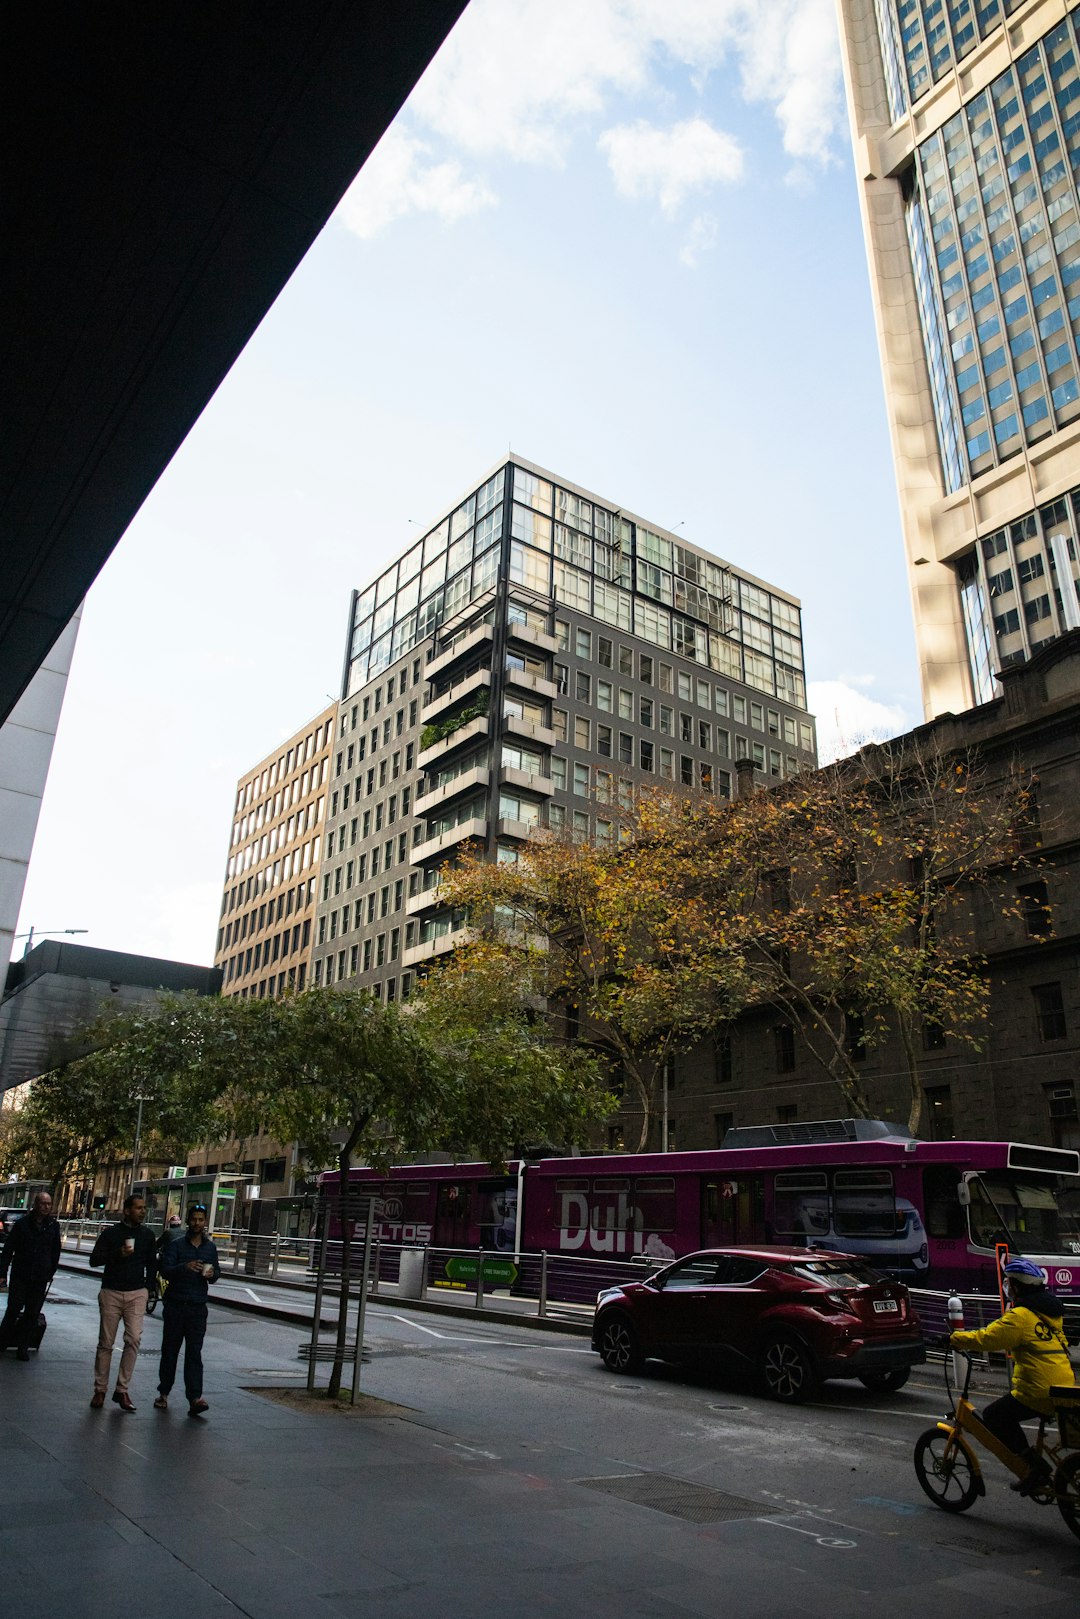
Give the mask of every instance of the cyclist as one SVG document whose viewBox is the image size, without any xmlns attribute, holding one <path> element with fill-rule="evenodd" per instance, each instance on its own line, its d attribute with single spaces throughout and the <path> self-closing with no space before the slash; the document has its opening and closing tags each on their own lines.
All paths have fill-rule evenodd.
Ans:
<svg viewBox="0 0 1080 1619">
<path fill-rule="evenodd" d="M 1074 1375 L 1068 1354 L 1068 1341 L 1063 1328 L 1063 1307 L 1046 1283 L 1044 1272 L 1033 1261 L 1022 1257 L 1008 1260 L 1003 1267 L 1003 1286 L 1011 1307 L 996 1321 L 983 1329 L 954 1331 L 950 1337 L 950 1346 L 968 1351 L 973 1348 L 1012 1352 L 1014 1360 L 1010 1392 L 990 1404 L 982 1413 L 982 1422 L 1004 1445 L 1029 1464 L 1028 1474 L 1010 1487 L 1027 1496 L 1049 1482 L 1050 1468 L 1027 1442 L 1021 1423 L 1037 1415 L 1052 1416 L 1051 1387 L 1074 1384 Z"/>
</svg>

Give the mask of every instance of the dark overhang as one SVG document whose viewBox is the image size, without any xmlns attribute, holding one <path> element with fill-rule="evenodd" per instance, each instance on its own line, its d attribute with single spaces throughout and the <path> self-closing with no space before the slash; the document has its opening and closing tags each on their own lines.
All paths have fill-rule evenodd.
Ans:
<svg viewBox="0 0 1080 1619">
<path fill-rule="evenodd" d="M 0 464 L 0 723 L 6 717 L 170 459 L 400 107 L 463 8 L 466 0 L 17 0 L 12 0 L 0 24 L 0 150 L 4 151 L 0 372 L 5 382 Z"/>
<path fill-rule="evenodd" d="M 25 958 L 9 966 L 5 991 L 0 1003 L 0 1092 L 39 1075 L 81 1052 L 71 1037 L 109 1008 L 149 1002 L 162 990 L 212 995 L 220 994 L 223 973 L 218 969 L 52 941 L 34 947 Z"/>
</svg>

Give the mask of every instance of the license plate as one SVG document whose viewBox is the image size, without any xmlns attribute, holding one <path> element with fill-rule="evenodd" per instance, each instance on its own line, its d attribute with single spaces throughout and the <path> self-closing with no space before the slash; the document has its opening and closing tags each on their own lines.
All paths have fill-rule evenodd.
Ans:
<svg viewBox="0 0 1080 1619">
<path fill-rule="evenodd" d="M 895 1300 L 887 1299 L 873 1301 L 873 1306 L 875 1313 L 894 1313 L 898 1311 L 898 1305 Z"/>
</svg>

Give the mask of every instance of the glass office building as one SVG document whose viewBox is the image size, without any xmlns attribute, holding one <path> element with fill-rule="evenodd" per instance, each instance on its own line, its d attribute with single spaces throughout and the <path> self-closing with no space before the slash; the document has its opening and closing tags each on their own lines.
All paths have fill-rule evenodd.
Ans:
<svg viewBox="0 0 1080 1619">
<path fill-rule="evenodd" d="M 325 827 L 312 977 L 318 983 L 352 980 L 390 999 L 408 995 L 417 967 L 457 941 L 464 921 L 439 900 L 439 870 L 468 842 L 495 859 L 512 860 L 525 839 L 542 829 L 603 841 L 617 839 L 619 816 L 641 784 L 664 781 L 723 796 L 735 795 L 741 759 L 764 779 L 779 780 L 816 764 L 814 724 L 806 709 L 800 607 L 792 595 L 551 473 L 513 456 L 498 466 L 352 601 Z"/>
<path fill-rule="evenodd" d="M 841 0 L 842 39 L 868 249 L 928 716 L 992 699 L 998 692 L 994 671 L 1028 657 L 1049 639 L 1079 626 L 1077 551 L 1080 474 L 1080 8 L 1042 0 Z"/>
</svg>

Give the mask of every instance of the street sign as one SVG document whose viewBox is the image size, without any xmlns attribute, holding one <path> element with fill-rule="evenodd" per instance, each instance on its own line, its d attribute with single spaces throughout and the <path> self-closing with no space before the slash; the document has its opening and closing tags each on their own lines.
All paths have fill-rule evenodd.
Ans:
<svg viewBox="0 0 1080 1619">
<path fill-rule="evenodd" d="M 483 1280 L 486 1285 L 511 1286 L 518 1276 L 518 1268 L 511 1260 L 485 1256 L 483 1260 Z M 446 1274 L 454 1282 L 476 1282 L 480 1269 L 480 1256 L 452 1256 L 446 1263 Z"/>
</svg>

